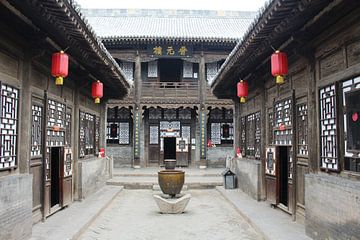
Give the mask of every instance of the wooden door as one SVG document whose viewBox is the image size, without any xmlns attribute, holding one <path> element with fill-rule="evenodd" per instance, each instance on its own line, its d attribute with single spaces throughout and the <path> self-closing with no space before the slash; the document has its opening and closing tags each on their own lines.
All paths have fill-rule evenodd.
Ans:
<svg viewBox="0 0 360 240">
<path fill-rule="evenodd" d="M 69 205 L 72 201 L 72 153 L 71 148 L 67 147 L 63 149 L 64 153 L 62 157 L 62 161 L 60 165 L 60 171 L 61 199 L 60 197 L 62 207 Z"/>
<path fill-rule="evenodd" d="M 278 155 L 277 148 L 275 147 L 270 147 L 266 148 L 266 156 L 265 169 L 266 177 L 265 175 L 266 185 L 266 194 L 267 200 L 270 204 L 277 205 L 279 202 L 279 190 L 278 165 L 277 161 Z"/>
<path fill-rule="evenodd" d="M 177 163 L 175 163 L 179 166 L 188 166 L 188 155 L 189 157 L 188 150 L 189 145 L 188 142 L 188 138 L 176 138 L 176 157 Z"/>
<path fill-rule="evenodd" d="M 39 222 L 42 218 L 41 210 L 43 202 L 42 199 L 43 170 L 43 140 L 44 118 L 43 120 L 44 114 L 43 101 L 34 97 L 32 100 L 32 119 L 31 142 L 30 167 L 30 172 L 33 176 L 32 186 L 33 186 L 33 223 Z"/>
</svg>

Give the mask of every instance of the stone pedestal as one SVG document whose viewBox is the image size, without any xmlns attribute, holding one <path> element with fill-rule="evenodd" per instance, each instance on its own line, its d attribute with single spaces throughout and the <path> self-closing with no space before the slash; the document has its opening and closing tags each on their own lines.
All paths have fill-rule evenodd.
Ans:
<svg viewBox="0 0 360 240">
<path fill-rule="evenodd" d="M 154 198 L 159 208 L 161 213 L 168 214 L 176 214 L 183 213 L 191 197 L 191 195 L 190 194 L 186 194 L 178 198 L 171 198 L 170 196 L 162 195 L 156 194 L 158 195 L 153 195 Z"/>
</svg>

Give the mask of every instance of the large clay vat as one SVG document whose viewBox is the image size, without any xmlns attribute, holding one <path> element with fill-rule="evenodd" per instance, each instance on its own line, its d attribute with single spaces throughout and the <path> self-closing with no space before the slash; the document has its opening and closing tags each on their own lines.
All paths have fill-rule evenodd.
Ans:
<svg viewBox="0 0 360 240">
<path fill-rule="evenodd" d="M 173 197 L 175 197 L 175 195 L 180 193 L 184 183 L 185 172 L 180 170 L 163 170 L 158 172 L 158 181 L 161 189 L 164 194 L 168 194 L 172 196 Z"/>
</svg>

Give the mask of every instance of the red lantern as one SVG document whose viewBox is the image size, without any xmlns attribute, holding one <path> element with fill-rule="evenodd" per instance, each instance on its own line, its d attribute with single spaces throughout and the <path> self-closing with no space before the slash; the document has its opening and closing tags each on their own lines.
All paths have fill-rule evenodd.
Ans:
<svg viewBox="0 0 360 240">
<path fill-rule="evenodd" d="M 285 76 L 288 72 L 288 62 L 287 55 L 284 53 L 277 50 L 276 52 L 272 54 L 271 59 L 271 68 L 272 74 L 275 78 L 276 76 L 276 83 L 279 84 L 283 84 L 284 82 L 284 74 Z"/>
<path fill-rule="evenodd" d="M 62 51 L 59 52 L 55 53 L 52 56 L 52 66 L 51 73 L 53 77 L 56 77 L 55 85 L 63 85 L 63 78 L 68 76 L 68 64 L 69 58 L 67 54 Z"/>
<path fill-rule="evenodd" d="M 246 99 L 246 98 L 248 95 L 248 83 L 246 81 L 242 80 L 241 79 L 239 83 L 238 81 L 237 88 L 237 95 L 240 99 L 240 103 L 245 103 Z"/>
<path fill-rule="evenodd" d="M 97 81 L 92 83 L 92 96 L 95 100 L 95 103 L 100 103 L 100 98 L 104 97 L 103 96 L 103 85 L 98 79 Z"/>
</svg>

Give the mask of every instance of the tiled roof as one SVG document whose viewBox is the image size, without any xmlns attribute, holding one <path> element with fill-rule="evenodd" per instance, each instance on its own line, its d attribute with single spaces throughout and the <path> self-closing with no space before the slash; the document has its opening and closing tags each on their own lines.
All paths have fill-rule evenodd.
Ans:
<svg viewBox="0 0 360 240">
<path fill-rule="evenodd" d="M 155 38 L 181 40 L 198 40 L 208 42 L 234 42 L 239 40 L 255 17 L 255 12 L 216 11 L 194 10 L 151 10 L 139 9 L 135 10 L 117 9 L 83 9 L 82 11 L 97 34 L 99 36 L 106 39 L 153 39 Z"/>
</svg>

